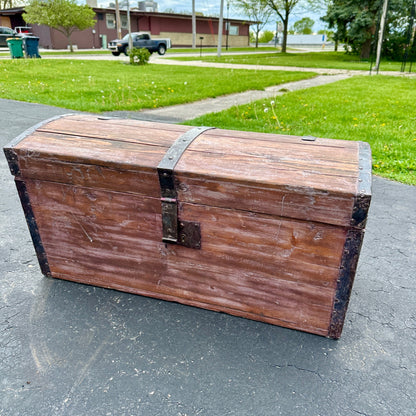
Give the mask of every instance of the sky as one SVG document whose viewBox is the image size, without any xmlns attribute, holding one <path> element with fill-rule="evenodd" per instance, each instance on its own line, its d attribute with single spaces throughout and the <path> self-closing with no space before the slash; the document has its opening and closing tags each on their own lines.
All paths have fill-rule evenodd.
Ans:
<svg viewBox="0 0 416 416">
<path fill-rule="evenodd" d="M 157 0 L 159 13 L 171 8 L 178 13 L 183 12 L 192 13 L 192 0 L 159 0 L 158 2 Z M 295 10 L 291 13 L 290 25 L 304 17 L 311 17 L 315 22 L 313 29 L 315 31 L 326 28 L 324 22 L 320 21 L 319 17 L 325 14 L 325 9 L 320 13 L 314 13 L 310 11 L 306 11 L 301 9 Z M 195 0 L 195 7 L 197 12 L 201 12 L 207 16 L 219 16 L 220 12 L 220 6 L 221 0 Z M 244 15 L 239 14 L 237 10 L 230 4 L 229 13 L 229 17 L 234 18 L 245 19 Z M 265 29 L 275 31 L 276 23 L 276 18 L 273 17 Z M 106 7 L 112 0 L 98 0 L 99 5 Z M 227 18 L 227 0 L 224 0 L 224 18 Z M 130 7 L 133 7 L 137 5 L 137 1 L 133 0 L 130 0 Z"/>
</svg>

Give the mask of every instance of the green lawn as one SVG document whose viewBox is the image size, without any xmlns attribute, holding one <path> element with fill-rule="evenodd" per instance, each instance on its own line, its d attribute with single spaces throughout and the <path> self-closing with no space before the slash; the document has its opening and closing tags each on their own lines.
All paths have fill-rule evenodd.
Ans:
<svg viewBox="0 0 416 416">
<path fill-rule="evenodd" d="M 312 77 L 316 74 L 295 72 L 242 70 L 167 66 L 161 65 L 132 66 L 118 61 L 98 61 L 25 59 L 20 60 L 0 60 L 0 98 L 5 98 L 44 104 L 82 111 L 97 112 L 120 110 L 135 110 L 173 105 L 253 89 L 261 90 L 269 86 Z"/>
<path fill-rule="evenodd" d="M 310 135 L 329 138 L 366 141 L 371 145 L 373 156 L 373 171 L 378 175 L 412 185 L 416 185 L 416 79 L 380 76 L 366 77 L 360 76 L 324 86 L 278 96 L 273 100 L 265 100 L 229 109 L 220 113 L 213 113 L 191 121 L 187 124 L 214 126 L 221 128 L 298 135 Z"/>
<path fill-rule="evenodd" d="M 258 54 L 242 54 L 230 56 L 221 56 L 219 59 L 217 56 L 187 57 L 173 57 L 173 59 L 186 60 L 201 60 L 211 62 L 231 63 L 238 64 L 261 65 L 293 66 L 313 68 L 328 68 L 358 70 L 370 70 L 370 61 L 360 60 L 358 56 L 344 53 L 346 52 L 320 52 L 298 53 L 286 53 L 274 52 L 276 53 Z M 383 60 L 380 66 L 380 70 L 391 71 L 400 71 L 401 66 L 401 62 L 388 61 Z M 416 64 L 413 69 L 416 70 Z"/>
</svg>

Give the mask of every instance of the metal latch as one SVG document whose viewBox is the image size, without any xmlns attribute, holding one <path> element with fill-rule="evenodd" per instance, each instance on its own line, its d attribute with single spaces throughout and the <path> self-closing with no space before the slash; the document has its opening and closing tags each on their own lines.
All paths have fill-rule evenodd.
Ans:
<svg viewBox="0 0 416 416">
<path fill-rule="evenodd" d="M 178 138 L 169 149 L 162 160 L 157 167 L 161 192 L 162 218 L 162 230 L 163 234 L 162 241 L 166 243 L 177 244 L 192 248 L 200 249 L 201 245 L 201 233 L 200 224 L 196 222 L 183 221 L 178 218 L 178 206 L 177 193 L 175 185 L 174 168 L 189 145 L 200 135 L 207 130 L 212 129 L 209 127 L 197 127 L 190 130 Z"/>
</svg>

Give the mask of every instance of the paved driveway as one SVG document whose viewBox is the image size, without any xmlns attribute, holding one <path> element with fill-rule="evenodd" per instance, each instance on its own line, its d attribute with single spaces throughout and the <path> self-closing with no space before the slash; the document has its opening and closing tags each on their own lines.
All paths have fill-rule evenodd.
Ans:
<svg viewBox="0 0 416 416">
<path fill-rule="evenodd" d="M 277 416 L 324 416 L 389 415 L 412 416 L 416 413 L 414 397 L 416 389 L 416 307 L 416 188 L 375 177 L 367 230 L 342 338 L 338 341 L 178 304 L 43 277 L 39 270 L 24 218 L 5 158 L 0 155 L 0 254 L 0 416 L 29 415 L 136 415 Z M 3 120 L 0 138 L 2 146 L 27 128 L 46 118 L 67 112 L 61 109 L 34 104 L 0 100 L 0 108 Z"/>
</svg>

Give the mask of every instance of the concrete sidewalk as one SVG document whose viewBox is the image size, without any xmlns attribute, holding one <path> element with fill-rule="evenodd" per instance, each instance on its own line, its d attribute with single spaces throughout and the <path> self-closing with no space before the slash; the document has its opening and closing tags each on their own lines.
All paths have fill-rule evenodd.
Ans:
<svg viewBox="0 0 416 416">
<path fill-rule="evenodd" d="M 209 112 L 219 112 L 227 109 L 233 106 L 246 104 L 258 100 L 278 96 L 290 91 L 300 90 L 323 85 L 348 78 L 349 74 L 340 74 L 336 75 L 322 75 L 309 79 L 292 82 L 266 88 L 262 90 L 249 91 L 212 98 L 190 103 L 154 109 L 147 109 L 140 111 L 116 111 L 105 113 L 105 115 L 154 121 L 177 123 L 196 118 L 206 114 L 208 109 Z"/>
</svg>

